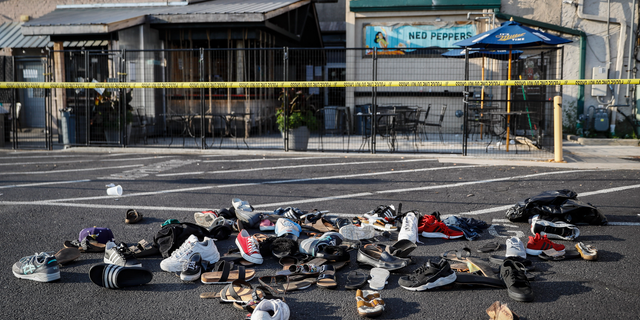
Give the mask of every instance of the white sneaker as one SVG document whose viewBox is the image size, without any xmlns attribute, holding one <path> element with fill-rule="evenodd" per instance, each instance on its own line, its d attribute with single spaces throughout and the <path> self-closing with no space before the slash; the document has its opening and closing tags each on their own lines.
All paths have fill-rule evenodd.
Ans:
<svg viewBox="0 0 640 320">
<path fill-rule="evenodd" d="M 257 305 L 251 316 L 250 320 L 289 320 L 290 314 L 290 310 L 287 304 L 281 300 L 277 299 L 264 299 Z"/>
<path fill-rule="evenodd" d="M 510 238 L 506 240 L 506 252 L 505 256 L 508 257 L 520 257 L 524 259 L 526 259 L 526 252 L 524 244 L 519 238 L 514 236 L 515 237 Z"/>
<path fill-rule="evenodd" d="M 339 233 L 343 235 L 346 239 L 351 240 L 359 240 L 370 239 L 375 236 L 375 230 L 372 225 L 364 224 L 360 227 L 351 224 L 344 226 L 339 229 Z"/>
<path fill-rule="evenodd" d="M 575 225 L 571 224 L 561 221 L 553 222 L 541 219 L 540 219 L 539 215 L 536 215 L 531 218 L 530 222 L 531 226 L 531 231 L 534 235 L 538 233 L 542 236 L 546 235 L 548 239 L 574 240 L 580 235 L 580 231 Z"/>
<path fill-rule="evenodd" d="M 197 236 L 191 235 L 180 247 L 173 252 L 170 257 L 161 261 L 160 266 L 162 270 L 169 272 L 181 272 L 185 263 L 187 262 L 194 253 L 200 253 L 202 261 L 207 261 L 211 266 L 221 258 L 214 241 L 211 238 L 205 237 L 203 242 L 199 242 Z"/>
<path fill-rule="evenodd" d="M 413 212 L 408 212 L 404 217 L 402 223 L 402 227 L 400 231 L 398 236 L 398 240 L 408 240 L 414 243 L 416 243 L 418 236 L 417 230 L 418 230 L 417 218 Z"/>
<path fill-rule="evenodd" d="M 194 218 L 196 222 L 196 224 L 204 227 L 207 228 L 211 227 L 214 222 L 218 217 L 218 213 L 212 210 L 208 210 L 210 211 L 196 212 L 194 214 Z"/>
</svg>

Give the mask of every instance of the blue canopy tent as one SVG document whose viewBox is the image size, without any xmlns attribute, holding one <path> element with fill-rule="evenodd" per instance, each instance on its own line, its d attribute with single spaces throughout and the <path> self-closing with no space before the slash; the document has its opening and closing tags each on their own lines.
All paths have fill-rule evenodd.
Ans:
<svg viewBox="0 0 640 320">
<path fill-rule="evenodd" d="M 513 48 L 519 48 L 532 47 L 544 45 L 557 45 L 572 42 L 571 40 L 566 39 L 524 26 L 517 22 L 510 20 L 502 23 L 500 27 L 485 32 L 458 42 L 453 44 L 465 48 L 489 49 L 504 50 L 509 50 L 508 67 L 508 80 L 511 80 L 511 64 L 513 53 Z M 511 94 L 511 85 L 507 89 L 508 102 L 507 100 L 507 113 L 511 112 L 511 104 L 510 100 Z M 506 137 L 507 141 L 506 150 L 509 151 L 509 128 L 510 116 L 507 116 L 507 126 Z M 470 50 L 466 50 L 466 62 L 468 65 L 468 55 Z"/>
</svg>

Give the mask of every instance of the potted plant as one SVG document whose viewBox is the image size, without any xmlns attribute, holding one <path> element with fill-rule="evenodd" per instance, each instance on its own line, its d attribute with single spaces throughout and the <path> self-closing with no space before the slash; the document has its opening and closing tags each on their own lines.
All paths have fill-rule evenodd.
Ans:
<svg viewBox="0 0 640 320">
<path fill-rule="evenodd" d="M 297 91 L 293 88 L 284 89 L 278 100 L 282 101 L 281 107 L 276 112 L 277 118 L 276 122 L 284 138 L 285 128 L 285 119 L 289 135 L 289 149 L 303 151 L 307 150 L 308 141 L 310 136 L 310 130 L 316 130 L 318 127 L 318 121 L 315 115 L 315 106 L 309 103 L 310 96 L 305 96 L 301 89 Z M 285 117 L 285 111 L 288 116 Z"/>
<path fill-rule="evenodd" d="M 129 104 L 133 97 L 130 90 L 126 95 L 126 115 L 123 120 L 119 109 L 118 97 L 117 93 L 106 92 L 104 95 L 98 95 L 95 100 L 94 117 L 93 115 L 91 123 L 99 129 L 97 131 L 103 130 L 107 142 L 119 142 L 121 132 L 124 124 L 128 130 L 127 137 L 130 135 L 131 127 L 133 120 L 132 108 Z"/>
</svg>

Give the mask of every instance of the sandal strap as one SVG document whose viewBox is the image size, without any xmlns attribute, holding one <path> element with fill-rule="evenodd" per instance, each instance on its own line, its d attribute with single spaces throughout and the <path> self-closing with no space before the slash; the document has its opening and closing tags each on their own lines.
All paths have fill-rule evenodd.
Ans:
<svg viewBox="0 0 640 320">
<path fill-rule="evenodd" d="M 251 289 L 252 289 L 252 285 L 247 282 L 243 280 L 234 280 L 231 284 L 231 285 L 227 286 L 230 288 L 226 291 L 237 301 L 242 301 L 242 298 L 240 297 L 235 289 L 236 286 L 239 286 L 241 288 L 245 287 Z"/>
</svg>

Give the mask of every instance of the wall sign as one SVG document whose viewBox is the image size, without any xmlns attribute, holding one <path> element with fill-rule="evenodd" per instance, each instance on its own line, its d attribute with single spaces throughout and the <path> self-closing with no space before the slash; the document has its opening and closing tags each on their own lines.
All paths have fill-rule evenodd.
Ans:
<svg viewBox="0 0 640 320">
<path fill-rule="evenodd" d="M 385 23 L 364 25 L 364 43 L 366 48 L 378 48 L 378 54 L 408 54 L 414 51 L 418 48 L 447 48 L 456 47 L 452 44 L 476 35 L 477 31 L 475 24 L 466 21 L 462 22 L 446 22 L 430 24 Z M 372 51 L 367 50 L 367 54 L 371 54 Z"/>
</svg>

